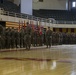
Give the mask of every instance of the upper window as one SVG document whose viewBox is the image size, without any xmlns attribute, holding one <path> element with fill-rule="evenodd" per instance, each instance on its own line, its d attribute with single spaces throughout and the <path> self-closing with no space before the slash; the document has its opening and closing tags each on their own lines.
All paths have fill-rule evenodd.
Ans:
<svg viewBox="0 0 76 75">
<path fill-rule="evenodd" d="M 76 2 L 72 2 L 72 7 L 76 7 Z"/>
<path fill-rule="evenodd" d="M 43 0 L 39 0 L 39 2 L 43 2 Z"/>
</svg>

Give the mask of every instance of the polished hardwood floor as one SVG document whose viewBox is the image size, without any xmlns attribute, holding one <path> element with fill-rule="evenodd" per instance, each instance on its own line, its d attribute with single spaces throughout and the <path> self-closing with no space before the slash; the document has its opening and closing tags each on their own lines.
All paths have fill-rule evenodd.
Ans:
<svg viewBox="0 0 76 75">
<path fill-rule="evenodd" d="M 11 49 L 7 50 L 9 49 L 5 50 L 7 49 L 3 50 L 0 50 L 0 75 L 76 75 L 76 45 L 56 45 L 58 46 L 53 46 L 50 48 L 46 48 L 45 46 L 41 47 L 34 47 L 36 48 L 32 47 L 30 51 L 23 49 Z"/>
</svg>

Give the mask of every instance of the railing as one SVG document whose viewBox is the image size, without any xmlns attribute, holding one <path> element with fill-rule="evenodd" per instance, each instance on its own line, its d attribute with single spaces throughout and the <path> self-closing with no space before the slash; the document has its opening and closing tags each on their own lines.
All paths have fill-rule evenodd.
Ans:
<svg viewBox="0 0 76 75">
<path fill-rule="evenodd" d="M 4 9 L 2 8 L 0 8 L 0 14 L 3 15 L 15 17 L 26 19 L 38 21 L 43 22 L 52 23 L 53 23 L 53 19 L 48 19 L 39 17 L 36 17 L 31 15 L 19 13 L 10 12 L 8 11 L 4 11 Z M 51 22 L 49 21 L 51 20 Z"/>
<path fill-rule="evenodd" d="M 33 20 L 37 21 L 50 23 L 55 24 L 76 24 L 76 21 L 56 21 L 55 19 L 51 18 L 45 19 L 47 18 L 36 17 L 31 15 L 19 13 L 10 12 L 8 11 L 4 11 L 4 9 L 2 8 L 0 8 L 0 14 L 3 15 L 15 17 L 26 19 Z"/>
<path fill-rule="evenodd" d="M 56 21 L 56 24 L 76 24 L 76 21 Z"/>
</svg>

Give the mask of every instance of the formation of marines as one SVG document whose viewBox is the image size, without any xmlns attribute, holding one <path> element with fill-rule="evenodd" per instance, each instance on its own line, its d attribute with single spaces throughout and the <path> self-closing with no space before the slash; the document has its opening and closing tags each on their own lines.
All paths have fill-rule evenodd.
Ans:
<svg viewBox="0 0 76 75">
<path fill-rule="evenodd" d="M 72 33 L 62 32 L 55 32 L 49 29 L 51 28 L 49 26 L 48 28 L 45 32 L 44 29 L 45 28 L 40 28 L 39 30 L 38 26 L 36 29 L 33 29 L 27 22 L 27 27 L 23 27 L 19 30 L 18 28 L 13 28 L 15 27 L 9 28 L 10 27 L 6 28 L 1 25 L 0 26 L 0 49 L 4 49 L 15 48 L 25 48 L 29 50 L 30 50 L 31 45 L 32 46 L 36 47 L 37 46 L 41 46 L 46 45 L 47 49 L 49 47 L 50 49 L 51 45 L 55 45 L 70 44 L 76 44 L 76 33 Z"/>
</svg>

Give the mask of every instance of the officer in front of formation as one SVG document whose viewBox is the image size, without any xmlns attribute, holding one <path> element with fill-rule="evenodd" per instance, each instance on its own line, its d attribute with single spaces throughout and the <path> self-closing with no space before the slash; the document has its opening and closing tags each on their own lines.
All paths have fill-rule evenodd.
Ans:
<svg viewBox="0 0 76 75">
<path fill-rule="evenodd" d="M 46 45 L 48 49 L 48 45 L 50 49 L 51 46 L 52 40 L 52 32 L 49 26 L 48 29 L 46 32 L 45 36 L 46 40 Z"/>
<path fill-rule="evenodd" d="M 27 21 L 27 26 L 24 31 L 24 40 L 26 48 L 27 49 L 29 50 L 31 45 L 31 31 L 32 33 L 31 27 Z"/>
</svg>

